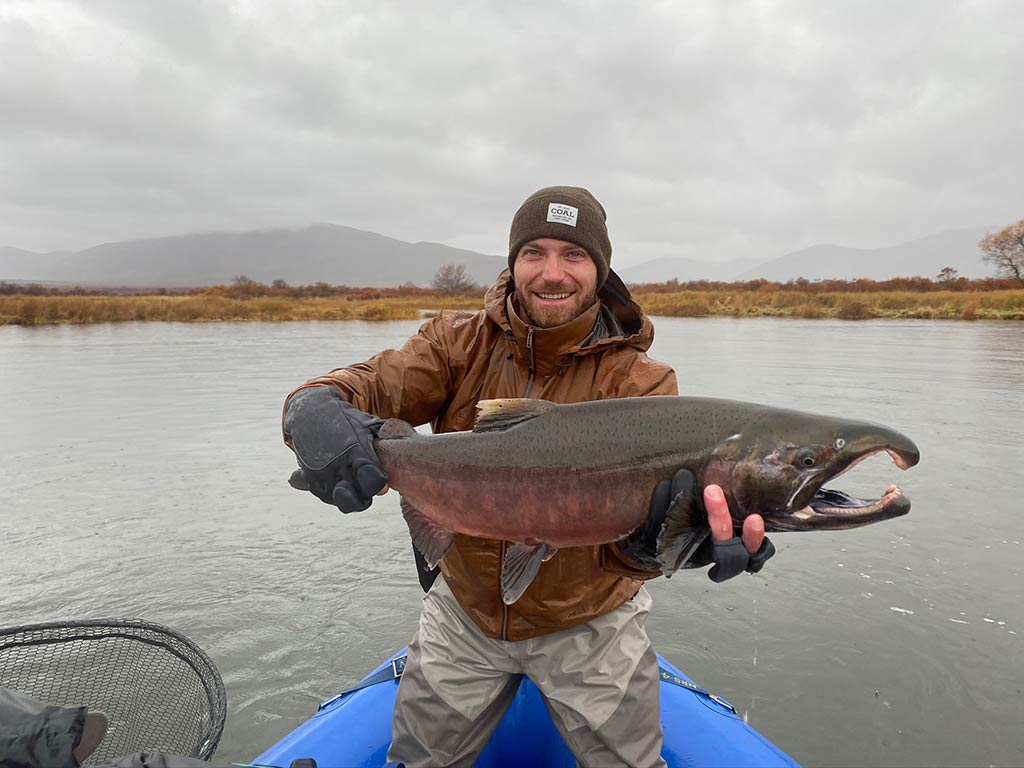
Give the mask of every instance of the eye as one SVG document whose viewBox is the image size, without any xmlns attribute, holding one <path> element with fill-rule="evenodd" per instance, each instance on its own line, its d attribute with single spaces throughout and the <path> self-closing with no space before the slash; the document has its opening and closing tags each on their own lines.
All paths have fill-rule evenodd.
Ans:
<svg viewBox="0 0 1024 768">
<path fill-rule="evenodd" d="M 568 258 L 574 261 L 580 261 L 589 258 L 585 252 L 581 251 L 573 251 L 568 254 Z"/>
<path fill-rule="evenodd" d="M 802 466 L 809 468 L 815 466 L 816 462 L 816 457 L 813 451 L 805 450 L 800 452 L 797 459 Z"/>
<path fill-rule="evenodd" d="M 846 444 L 845 438 L 838 437 L 835 442 L 835 447 L 840 450 L 844 448 Z"/>
</svg>

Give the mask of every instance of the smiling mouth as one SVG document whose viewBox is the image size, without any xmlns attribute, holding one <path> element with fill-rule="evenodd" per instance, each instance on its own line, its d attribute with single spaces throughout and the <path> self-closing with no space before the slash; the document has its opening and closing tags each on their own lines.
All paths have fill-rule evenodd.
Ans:
<svg viewBox="0 0 1024 768">
<path fill-rule="evenodd" d="M 571 297 L 573 295 L 571 292 L 555 293 L 540 293 L 538 292 L 534 294 L 544 300 L 550 301 L 561 300 Z"/>
</svg>

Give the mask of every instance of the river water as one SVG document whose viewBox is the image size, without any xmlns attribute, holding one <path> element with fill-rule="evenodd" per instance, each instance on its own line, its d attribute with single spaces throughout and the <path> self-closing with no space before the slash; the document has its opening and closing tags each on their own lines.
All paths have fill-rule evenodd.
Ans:
<svg viewBox="0 0 1024 768">
<path fill-rule="evenodd" d="M 345 516 L 285 484 L 294 460 L 279 439 L 282 397 L 304 379 L 402 342 L 418 323 L 336 323 L 138 324 L 0 329 L 0 564 L 0 626 L 71 618 L 132 617 L 169 625 L 198 642 L 221 669 L 229 694 L 229 716 L 217 761 L 250 759 L 313 713 L 319 700 L 365 674 L 385 655 L 406 643 L 415 627 L 420 594 L 395 493 L 362 514 Z M 885 456 L 871 459 L 843 478 L 843 489 L 875 497 L 888 482 L 897 481 L 914 502 L 910 516 L 852 532 L 775 535 L 779 555 L 760 573 L 717 586 L 693 570 L 650 584 L 656 603 L 648 628 L 657 648 L 701 684 L 729 698 L 754 726 L 804 764 L 826 766 L 1024 765 L 1024 515 L 1024 326 L 1018 323 L 659 318 L 653 356 L 675 365 L 684 394 L 726 397 L 881 421 L 908 433 L 922 447 L 922 463 L 904 475 Z"/>
</svg>

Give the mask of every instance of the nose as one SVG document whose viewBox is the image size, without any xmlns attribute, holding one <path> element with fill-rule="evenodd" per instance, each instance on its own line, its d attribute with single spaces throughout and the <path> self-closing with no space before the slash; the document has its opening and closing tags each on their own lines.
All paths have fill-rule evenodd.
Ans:
<svg viewBox="0 0 1024 768">
<path fill-rule="evenodd" d="M 553 283 L 561 283 L 565 276 L 565 272 L 561 260 L 558 255 L 550 254 L 545 260 L 543 272 L 543 277 L 546 282 Z"/>
</svg>

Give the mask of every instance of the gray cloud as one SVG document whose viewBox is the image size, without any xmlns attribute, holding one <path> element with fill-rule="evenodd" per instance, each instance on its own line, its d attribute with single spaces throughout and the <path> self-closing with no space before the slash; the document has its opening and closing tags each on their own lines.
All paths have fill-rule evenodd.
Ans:
<svg viewBox="0 0 1024 768">
<path fill-rule="evenodd" d="M 526 194 L 548 183 L 588 185 L 606 205 L 619 264 L 667 255 L 712 258 L 776 255 L 817 242 L 881 246 L 953 227 L 1005 224 L 1022 217 L 1024 150 L 1018 135 L 1024 112 L 1017 86 L 1024 59 L 1016 34 L 1024 22 L 1024 7 L 1012 0 L 877 2 L 614 3 L 316 2 L 0 2 L 0 243 L 39 250 L 76 248 L 133 237 L 332 221 L 410 240 L 433 240 L 492 253 L 503 251 L 510 214 Z"/>
</svg>

